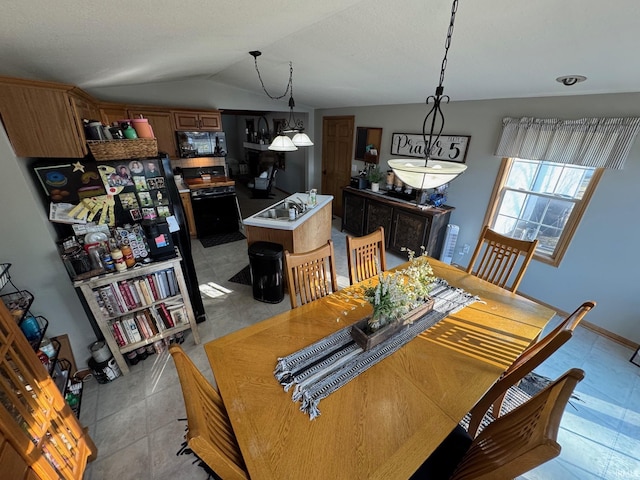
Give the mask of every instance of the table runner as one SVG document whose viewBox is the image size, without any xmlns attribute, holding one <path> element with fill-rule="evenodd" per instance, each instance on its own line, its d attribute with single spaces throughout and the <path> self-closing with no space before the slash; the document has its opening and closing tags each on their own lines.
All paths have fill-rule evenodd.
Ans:
<svg viewBox="0 0 640 480">
<path fill-rule="evenodd" d="M 347 383 L 358 375 L 396 351 L 419 334 L 450 314 L 454 313 L 480 299 L 463 290 L 449 285 L 444 279 L 438 279 L 432 284 L 431 296 L 434 300 L 434 308 L 412 324 L 404 327 L 393 336 L 369 350 L 365 351 L 354 342 L 350 334 L 351 325 L 335 332 L 313 344 L 278 360 L 274 374 L 286 392 L 295 385 L 292 400 L 301 403 L 300 410 L 310 415 L 311 421 L 321 414 L 317 406 L 321 400 Z"/>
</svg>

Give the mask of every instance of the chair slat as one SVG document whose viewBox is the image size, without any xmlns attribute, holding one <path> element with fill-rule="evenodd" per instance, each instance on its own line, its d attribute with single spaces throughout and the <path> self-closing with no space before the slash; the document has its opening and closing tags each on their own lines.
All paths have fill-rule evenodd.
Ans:
<svg viewBox="0 0 640 480">
<path fill-rule="evenodd" d="M 384 230 L 383 226 L 366 236 L 356 237 L 347 236 L 346 240 L 347 248 L 349 276 L 351 284 L 357 283 L 377 275 L 381 272 L 386 270 L 385 239 Z"/>
<path fill-rule="evenodd" d="M 285 265 L 291 308 L 295 308 L 333 293 L 338 290 L 337 283 L 334 249 L 332 239 L 326 244 L 313 251 L 295 254 L 285 251 Z"/>
<path fill-rule="evenodd" d="M 535 252 L 539 240 L 528 241 L 510 238 L 494 231 L 485 226 L 472 256 L 466 271 L 473 274 L 482 279 L 514 292 L 516 291 Z"/>
</svg>

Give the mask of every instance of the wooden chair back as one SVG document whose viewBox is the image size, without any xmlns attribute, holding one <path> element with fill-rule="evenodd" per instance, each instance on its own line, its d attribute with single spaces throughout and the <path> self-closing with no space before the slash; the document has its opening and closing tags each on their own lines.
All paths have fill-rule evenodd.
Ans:
<svg viewBox="0 0 640 480">
<path fill-rule="evenodd" d="M 189 448 L 219 476 L 224 479 L 241 480 L 249 479 L 245 464 L 223 402 L 218 392 L 206 379 L 179 345 L 172 345 L 169 350 L 174 360 L 181 385 L 185 404 L 188 425 L 187 440 Z"/>
<path fill-rule="evenodd" d="M 548 334 L 524 351 L 506 371 L 498 381 L 487 391 L 483 397 L 473 408 L 470 412 L 468 432 L 472 437 L 476 436 L 481 426 L 484 417 L 491 407 L 493 417 L 497 418 L 504 413 L 503 403 L 505 395 L 508 389 L 516 384 L 541 364 L 571 338 L 574 330 L 587 313 L 597 304 L 592 301 L 585 302 Z"/>
<path fill-rule="evenodd" d="M 288 290 L 292 309 L 330 294 L 338 290 L 335 263 L 335 259 L 333 241 L 329 240 L 326 244 L 314 250 L 308 252 L 293 254 L 285 250 L 285 267 L 287 275 Z"/>
<path fill-rule="evenodd" d="M 500 234 L 485 226 L 472 256 L 466 271 L 473 274 L 482 279 L 514 292 L 516 291 L 535 252 L 539 240 L 530 241 L 514 239 Z M 474 264 L 480 259 L 477 265 Z"/>
<path fill-rule="evenodd" d="M 352 285 L 359 282 L 378 275 L 381 272 L 386 270 L 385 240 L 384 229 L 381 225 L 377 230 L 365 236 L 357 237 L 347 236 L 346 241 L 348 260 L 349 278 Z"/>
<path fill-rule="evenodd" d="M 476 437 L 454 472 L 450 480 L 499 480 L 513 479 L 550 460 L 559 455 L 561 447 L 557 442 L 557 436 L 561 419 L 566 405 L 576 386 L 584 377 L 584 372 L 579 369 L 571 369 L 521 406 L 493 422 Z"/>
</svg>

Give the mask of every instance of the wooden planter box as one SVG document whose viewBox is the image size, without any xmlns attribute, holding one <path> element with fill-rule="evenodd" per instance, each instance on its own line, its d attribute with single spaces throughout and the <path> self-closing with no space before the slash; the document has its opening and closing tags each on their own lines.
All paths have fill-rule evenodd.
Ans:
<svg viewBox="0 0 640 480">
<path fill-rule="evenodd" d="M 433 309 L 434 299 L 430 299 L 421 306 L 409 312 L 398 320 L 383 327 L 370 334 L 366 333 L 367 323 L 370 317 L 368 316 L 353 325 L 350 332 L 353 339 L 364 351 L 368 350 L 385 340 L 391 337 L 406 325 L 412 324 L 417 320 Z"/>
</svg>

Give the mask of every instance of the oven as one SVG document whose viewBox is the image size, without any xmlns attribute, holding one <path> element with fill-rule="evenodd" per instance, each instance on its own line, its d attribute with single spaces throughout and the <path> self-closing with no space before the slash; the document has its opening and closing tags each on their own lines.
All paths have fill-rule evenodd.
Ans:
<svg viewBox="0 0 640 480">
<path fill-rule="evenodd" d="M 191 191 L 191 200 L 195 224 L 198 238 L 208 237 L 214 234 L 238 232 L 239 228 L 239 222 L 238 205 L 235 190 L 235 186 L 213 186 L 215 187 L 199 188 Z"/>
<path fill-rule="evenodd" d="M 216 165 L 216 166 L 192 168 L 182 168 L 183 181 L 189 186 L 194 220 L 198 238 L 202 238 L 217 234 L 238 232 L 240 216 L 235 187 L 235 182 L 226 177 L 226 166 Z M 210 175 L 209 179 L 204 175 Z"/>
</svg>

